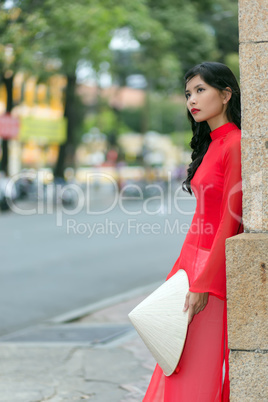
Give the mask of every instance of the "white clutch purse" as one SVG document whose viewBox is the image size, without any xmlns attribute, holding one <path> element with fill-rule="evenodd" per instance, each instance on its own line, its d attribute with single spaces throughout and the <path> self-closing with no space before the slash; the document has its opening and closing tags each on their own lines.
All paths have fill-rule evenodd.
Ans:
<svg viewBox="0 0 268 402">
<path fill-rule="evenodd" d="M 179 269 L 172 277 L 165 282 L 131 311 L 128 315 L 131 322 L 147 347 L 156 360 L 166 376 L 170 376 L 177 367 L 184 346 L 188 325 L 188 312 L 183 312 L 186 294 L 189 290 L 189 283 L 187 274 L 183 269 Z"/>
</svg>

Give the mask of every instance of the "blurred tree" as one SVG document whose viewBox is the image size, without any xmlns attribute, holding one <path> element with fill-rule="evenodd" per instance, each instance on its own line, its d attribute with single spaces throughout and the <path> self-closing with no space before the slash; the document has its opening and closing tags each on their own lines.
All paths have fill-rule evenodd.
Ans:
<svg viewBox="0 0 268 402">
<path fill-rule="evenodd" d="M 183 73 L 196 64 L 206 60 L 223 61 L 227 54 L 238 51 L 238 7 L 237 0 L 147 0 L 151 17 L 164 28 L 167 35 L 165 42 L 165 47 L 161 49 L 161 45 L 157 31 L 139 33 L 139 26 L 131 25 L 131 32 L 141 45 L 138 49 L 118 50 L 114 52 L 116 62 L 113 67 L 116 74 L 117 82 L 122 85 L 122 82 L 126 81 L 127 75 L 142 72 L 147 77 L 149 76 L 154 88 L 168 88 L 173 89 L 177 87 Z"/>
<path fill-rule="evenodd" d="M 145 104 L 143 109 L 142 120 L 140 126 L 142 132 L 146 132 L 151 125 L 150 117 L 153 113 L 152 109 L 155 105 L 150 104 L 150 93 L 156 90 L 161 91 L 165 94 L 173 93 L 181 87 L 183 73 L 199 61 L 205 59 L 216 59 L 218 56 L 214 34 L 210 28 L 199 20 L 198 15 L 197 6 L 188 1 L 182 0 L 147 0 L 147 12 L 150 16 L 149 23 L 142 19 L 136 20 L 135 17 L 129 19 L 128 24 L 130 36 L 137 40 L 140 46 L 133 49 L 130 48 L 114 50 L 114 61 L 112 65 L 112 70 L 115 81 L 118 85 L 125 85 L 129 75 L 134 74 L 142 74 L 145 78 L 146 84 L 145 88 L 146 92 Z M 129 117 L 131 112 L 126 112 Z"/>
<path fill-rule="evenodd" d="M 119 7 L 110 7 L 110 1 L 106 0 L 93 0 L 89 2 L 84 0 L 79 0 L 75 2 L 68 0 L 59 0 L 56 2 L 51 0 L 37 1 L 25 0 L 21 2 L 22 7 L 32 7 L 33 10 L 40 10 L 46 23 L 44 31 L 40 33 L 40 38 L 42 42 L 42 58 L 50 61 L 51 65 L 56 66 L 57 70 L 67 77 L 67 84 L 65 96 L 65 109 L 64 116 L 68 119 L 67 132 L 67 142 L 60 146 L 59 156 L 54 172 L 56 176 L 63 177 L 64 169 L 67 165 L 73 165 L 75 146 L 75 128 L 77 124 L 77 110 L 75 102 L 76 75 L 77 65 L 80 60 L 90 60 L 93 66 L 97 69 L 100 62 L 107 58 L 108 49 L 108 45 L 111 38 L 110 34 L 111 30 L 120 24 L 122 11 Z"/>
<path fill-rule="evenodd" d="M 152 110 L 150 114 L 150 124 L 149 129 L 155 131 L 162 133 L 169 134 L 173 132 L 185 131 L 189 126 L 186 110 L 186 106 L 183 97 L 176 101 L 173 100 L 166 97 L 160 97 L 155 95 L 157 94 L 151 94 L 151 100 Z"/>
<path fill-rule="evenodd" d="M 238 53 L 238 46 L 239 42 L 238 35 L 238 0 L 191 0 L 197 11 L 200 21 L 206 24 L 215 35 L 217 47 L 219 54 L 218 60 L 224 63 L 224 58 L 230 53 Z"/>
<path fill-rule="evenodd" d="M 187 117 L 185 103 L 181 100 L 176 102 L 166 97 L 155 94 L 150 94 L 150 100 L 151 110 L 148 119 L 148 130 L 168 134 L 174 132 L 185 131 L 189 126 Z M 130 128 L 132 132 L 141 132 L 141 125 L 143 113 L 143 108 L 130 108 L 128 109 L 124 109 L 120 111 L 121 120 Z"/>
<path fill-rule="evenodd" d="M 145 103 L 141 120 L 138 124 L 143 132 L 147 131 L 149 126 L 150 101 L 149 92 L 155 89 L 167 92 L 172 92 L 178 87 L 178 83 L 182 72 L 180 61 L 173 53 L 172 49 L 173 39 L 172 33 L 159 21 L 153 17 L 147 3 L 140 1 L 139 8 L 135 14 L 131 9 L 126 12 L 124 26 L 117 34 L 122 36 L 123 46 L 113 49 L 113 56 L 111 64 L 111 71 L 115 82 L 119 87 L 127 84 L 127 79 L 132 75 L 139 75 L 145 78 L 142 87 L 146 92 Z M 114 110 L 117 114 L 119 121 L 122 115 L 119 111 L 115 101 Z M 135 40 L 137 46 L 132 46 Z"/>
<path fill-rule="evenodd" d="M 240 79 L 239 61 L 239 54 L 237 53 L 230 53 L 226 55 L 224 59 L 224 63 L 230 68 L 236 77 L 239 83 Z"/>
<path fill-rule="evenodd" d="M 233 52 L 234 46 L 227 42 L 226 23 L 230 24 L 230 33 L 237 11 L 236 0 L 138 0 L 134 2 L 130 0 L 81 0 L 74 1 L 66 0 L 13 0 L 10 2 L 1 2 L 0 29 L 3 38 L 2 45 L 12 44 L 13 58 L 20 67 L 25 63 L 35 68 L 39 77 L 57 71 L 67 76 L 67 84 L 65 102 L 65 115 L 68 119 L 67 142 L 61 146 L 55 172 L 55 176 L 62 176 L 67 162 L 72 165 L 75 145 L 75 128 L 78 123 L 75 93 L 77 69 L 78 63 L 82 60 L 90 62 L 98 75 L 103 61 L 110 61 L 112 73 L 118 83 L 123 86 L 130 74 L 142 74 L 145 78 L 147 91 L 157 89 L 168 93 L 177 88 L 184 72 L 193 65 L 205 59 L 216 60 L 228 53 Z M 108 46 L 115 29 L 126 28 L 138 43 L 137 49 L 118 49 L 114 51 L 114 59 L 110 59 L 111 53 Z M 146 131 L 149 126 L 148 116 L 150 108 L 149 95 L 146 96 L 147 101 L 143 111 L 142 131 Z M 4 63 L 3 52 L 0 52 L 0 66 Z M 118 108 L 114 104 L 114 111 L 118 119 Z M 17 71 L 13 62 L 11 71 Z M 12 4 L 12 7 L 6 8 L 6 4 Z M 2 71 L 7 71 L 3 66 Z"/>
<path fill-rule="evenodd" d="M 148 91 L 163 89 L 167 92 L 172 92 L 182 85 L 182 75 L 192 66 L 205 60 L 226 61 L 237 75 L 238 69 L 234 52 L 238 50 L 238 5 L 236 0 L 148 0 L 147 3 L 153 20 L 161 24 L 169 36 L 164 48 L 159 48 L 159 39 L 157 35 L 145 35 L 150 40 L 144 41 L 144 34 L 140 35 L 134 23 L 132 27 L 133 34 L 142 46 L 138 49 L 126 51 L 118 51 L 116 55 L 117 81 L 121 84 L 126 81 L 128 73 L 142 73 L 146 78 Z M 146 131 L 151 124 L 148 116 L 154 114 L 152 109 L 157 109 L 156 105 L 150 105 L 150 97 L 147 92 L 145 107 L 143 109 L 143 122 L 142 131 Z"/>
<path fill-rule="evenodd" d="M 154 51 L 151 56 L 150 63 L 148 63 L 149 57 L 145 58 L 153 72 L 157 57 L 170 40 L 170 35 L 162 28 L 160 23 L 152 19 L 144 1 L 133 2 L 129 0 L 121 0 L 120 4 L 115 0 L 78 0 L 74 3 L 70 0 L 60 0 L 56 2 L 52 0 L 18 0 L 17 3 L 24 11 L 31 10 L 32 13 L 39 12 L 45 22 L 44 29 L 40 31 L 38 40 L 42 45 L 42 52 L 38 54 L 40 60 L 50 60 L 51 65 L 57 66 L 58 70 L 67 76 L 67 82 L 65 108 L 65 116 L 68 120 L 67 137 L 67 142 L 60 147 L 59 157 L 55 170 L 55 176 L 63 176 L 65 161 L 72 165 L 75 144 L 74 137 L 75 116 L 74 99 L 77 66 L 79 61 L 88 60 L 97 72 L 102 61 L 109 60 L 110 52 L 108 47 L 114 29 L 128 25 L 134 27 L 139 41 L 146 43 L 152 43 L 156 46 L 150 46 Z M 163 61 L 162 71 L 166 68 Z"/>
<path fill-rule="evenodd" d="M 83 128 L 84 129 L 83 133 L 89 132 L 92 128 L 97 127 L 99 128 L 101 132 L 106 134 L 109 136 L 113 136 L 116 130 L 119 129 L 119 134 L 134 130 L 122 122 L 122 119 L 120 119 L 120 125 L 118 128 L 117 116 L 115 112 L 106 104 L 102 107 L 101 113 L 96 114 L 92 114 L 87 116 L 84 121 Z"/>
<path fill-rule="evenodd" d="M 147 0 L 151 10 L 151 14 L 153 18 L 161 22 L 172 35 L 173 39 L 173 43 L 171 49 L 173 53 L 180 62 L 184 73 L 185 72 L 194 65 L 205 59 L 216 60 L 218 55 L 214 32 L 210 29 L 206 23 L 203 23 L 199 16 L 200 11 L 199 10 L 200 6 L 199 1 L 173 0 Z M 212 1 L 206 0 L 202 2 L 208 7 Z"/>
</svg>

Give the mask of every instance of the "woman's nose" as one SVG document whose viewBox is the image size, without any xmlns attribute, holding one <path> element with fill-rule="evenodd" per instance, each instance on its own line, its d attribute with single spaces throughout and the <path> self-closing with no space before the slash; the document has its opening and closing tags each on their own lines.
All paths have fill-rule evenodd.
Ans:
<svg viewBox="0 0 268 402">
<path fill-rule="evenodd" d="M 196 104 L 195 98 L 192 96 L 190 99 L 190 104 L 193 105 L 191 104 Z"/>
</svg>

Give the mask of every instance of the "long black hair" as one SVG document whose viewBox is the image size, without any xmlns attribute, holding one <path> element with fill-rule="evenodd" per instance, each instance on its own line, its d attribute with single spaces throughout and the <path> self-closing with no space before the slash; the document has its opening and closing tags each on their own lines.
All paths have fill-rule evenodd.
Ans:
<svg viewBox="0 0 268 402">
<path fill-rule="evenodd" d="M 198 75 L 209 85 L 222 91 L 228 87 L 231 89 L 232 95 L 227 105 L 226 113 L 228 121 L 235 123 L 238 128 L 241 129 L 241 116 L 240 89 L 237 81 L 231 70 L 224 64 L 216 62 L 204 62 L 197 65 L 188 71 L 185 75 L 185 89 L 188 82 L 194 77 Z M 204 121 L 197 124 L 188 109 L 187 114 L 192 126 L 193 136 L 190 145 L 193 150 L 191 156 L 192 160 L 187 171 L 187 178 L 182 184 L 183 190 L 192 194 L 192 191 L 190 182 L 194 175 L 198 167 L 201 163 L 211 141 L 210 133 L 211 131 L 208 122 Z"/>
</svg>

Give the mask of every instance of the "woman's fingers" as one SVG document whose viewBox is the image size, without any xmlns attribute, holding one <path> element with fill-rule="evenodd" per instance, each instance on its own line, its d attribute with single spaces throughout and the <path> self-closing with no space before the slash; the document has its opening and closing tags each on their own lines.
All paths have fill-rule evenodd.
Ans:
<svg viewBox="0 0 268 402">
<path fill-rule="evenodd" d="M 189 302 L 190 292 L 188 292 L 185 299 L 185 303 L 184 305 L 183 312 L 186 312 L 188 310 L 189 306 Z"/>
<path fill-rule="evenodd" d="M 186 296 L 184 307 L 183 311 L 187 311 L 189 308 L 188 319 L 188 325 L 192 320 L 194 315 L 197 314 L 205 308 L 207 304 L 208 300 L 208 293 L 198 293 L 188 292 Z"/>
<path fill-rule="evenodd" d="M 190 324 L 192 320 L 194 315 L 196 314 L 195 311 L 194 306 L 192 305 L 189 306 L 188 320 L 188 324 Z"/>
<path fill-rule="evenodd" d="M 203 297 L 203 306 L 202 310 L 205 308 L 208 302 L 208 293 L 206 292 L 207 293 L 202 293 Z"/>
</svg>

